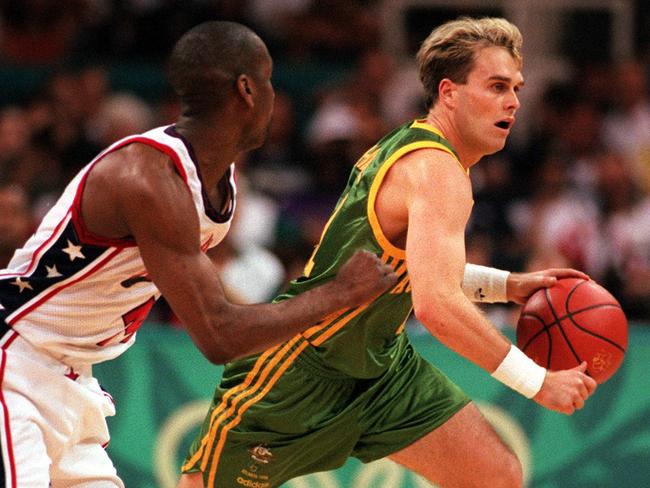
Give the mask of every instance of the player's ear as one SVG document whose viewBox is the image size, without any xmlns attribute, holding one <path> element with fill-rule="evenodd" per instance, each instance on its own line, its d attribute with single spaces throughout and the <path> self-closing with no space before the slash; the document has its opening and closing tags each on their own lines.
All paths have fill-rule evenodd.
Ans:
<svg viewBox="0 0 650 488">
<path fill-rule="evenodd" d="M 438 86 L 438 96 L 440 101 L 444 107 L 449 108 L 453 108 L 456 102 L 457 86 L 454 82 L 447 78 L 443 78 L 440 82 Z"/>
<path fill-rule="evenodd" d="M 236 86 L 239 94 L 250 107 L 254 107 L 253 92 L 253 87 L 252 80 L 246 74 L 242 74 L 237 77 Z"/>
</svg>

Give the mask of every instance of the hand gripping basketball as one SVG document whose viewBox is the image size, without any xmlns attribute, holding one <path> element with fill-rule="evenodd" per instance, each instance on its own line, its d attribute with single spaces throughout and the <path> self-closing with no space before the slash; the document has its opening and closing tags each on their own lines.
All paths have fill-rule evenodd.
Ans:
<svg viewBox="0 0 650 488">
<path fill-rule="evenodd" d="M 626 316 L 617 300 L 605 289 L 592 280 L 570 278 L 560 280 L 551 288 L 539 290 L 528 299 L 522 310 L 517 327 L 517 346 L 539 364 L 551 370 L 562 370 L 574 368 L 583 362 L 587 363 L 586 373 L 600 383 L 607 381 L 622 364 L 628 343 L 628 328 Z"/>
</svg>

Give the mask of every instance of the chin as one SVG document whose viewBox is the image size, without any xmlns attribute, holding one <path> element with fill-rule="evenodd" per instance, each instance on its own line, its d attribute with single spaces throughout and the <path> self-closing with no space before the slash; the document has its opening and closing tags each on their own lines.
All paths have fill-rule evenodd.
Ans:
<svg viewBox="0 0 650 488">
<path fill-rule="evenodd" d="M 500 151 L 504 148 L 506 143 L 506 139 L 505 138 L 494 144 L 486 144 L 487 148 L 486 153 L 486 155 L 490 155 Z"/>
</svg>

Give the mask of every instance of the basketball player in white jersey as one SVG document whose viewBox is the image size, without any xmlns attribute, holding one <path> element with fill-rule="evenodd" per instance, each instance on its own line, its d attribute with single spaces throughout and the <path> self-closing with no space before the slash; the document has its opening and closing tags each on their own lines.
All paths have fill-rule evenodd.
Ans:
<svg viewBox="0 0 650 488">
<path fill-rule="evenodd" d="M 182 113 L 176 123 L 116 142 L 79 172 L 21 250 L 17 250 L 7 268 L 0 272 L 0 483 L 5 488 L 118 487 L 124 486 L 104 450 L 109 439 L 105 417 L 114 414 L 114 404 L 92 376 L 91 365 L 117 357 L 134 343 L 136 332 L 161 293 L 184 324 L 191 338 L 210 362 L 221 363 L 265 349 L 286 340 L 331 312 L 364 303 L 395 283 L 395 274 L 372 253 L 357 253 L 336 276 L 331 276 L 309 292 L 281 303 L 243 306 L 228 303 L 208 252 L 225 237 L 235 208 L 234 161 L 240 153 L 262 145 L 271 117 L 274 95 L 271 79 L 272 63 L 264 43 L 246 27 L 228 22 L 209 22 L 192 29 L 176 44 L 169 62 L 170 82 L 182 101 Z"/>
</svg>

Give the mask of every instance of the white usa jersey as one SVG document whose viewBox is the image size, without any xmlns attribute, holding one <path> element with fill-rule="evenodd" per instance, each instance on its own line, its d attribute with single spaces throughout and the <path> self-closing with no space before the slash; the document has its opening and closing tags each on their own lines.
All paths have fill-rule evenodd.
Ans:
<svg viewBox="0 0 650 488">
<path fill-rule="evenodd" d="M 45 217 L 36 231 L 21 249 L 17 250 L 7 268 L 0 271 L 0 324 L 3 338 L 12 329 L 33 345 L 59 360 L 70 365 L 93 364 L 117 357 L 133 344 L 135 335 L 160 293 L 149 277 L 135 242 L 132 238 L 108 239 L 94 235 L 85 227 L 81 214 L 81 197 L 88 172 L 109 153 L 134 142 L 148 145 L 168 155 L 190 190 L 200 221 L 201 244 L 204 251 L 220 242 L 227 234 L 235 207 L 236 190 L 233 164 L 225 176 L 229 189 L 230 201 L 224 213 L 216 212 L 204 195 L 199 172 L 190 146 L 170 125 L 120 140 L 107 148 L 77 174 Z"/>
</svg>

